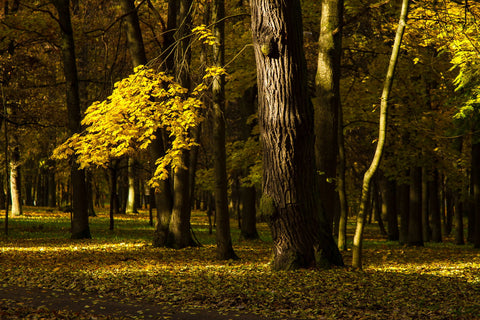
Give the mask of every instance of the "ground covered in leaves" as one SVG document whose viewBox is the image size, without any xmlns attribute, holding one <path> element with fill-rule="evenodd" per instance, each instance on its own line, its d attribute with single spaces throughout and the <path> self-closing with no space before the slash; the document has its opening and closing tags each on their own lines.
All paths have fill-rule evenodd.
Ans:
<svg viewBox="0 0 480 320">
<path fill-rule="evenodd" d="M 200 212 L 193 213 L 193 226 L 196 236 L 204 245 L 199 248 L 176 250 L 151 247 L 150 240 L 153 230 L 145 213 L 116 217 L 116 230 L 109 233 L 106 213 L 91 219 L 93 240 L 72 240 L 68 239 L 69 215 L 57 212 L 35 211 L 10 220 L 10 236 L 0 238 L 0 319 L 29 318 L 61 319 L 96 318 L 129 318 L 212 319 L 230 319 L 467 319 L 480 319 L 480 252 L 469 246 L 456 246 L 448 241 L 442 244 L 426 244 L 424 248 L 405 247 L 378 238 L 376 226 L 368 226 L 363 271 L 354 271 L 347 267 L 327 270 L 303 270 L 291 272 L 272 272 L 269 267 L 271 245 L 267 226 L 259 224 L 262 241 L 238 241 L 238 230 L 233 230 L 234 248 L 242 260 L 224 262 L 215 260 L 214 234 L 209 236 L 206 215 Z M 32 304 L 28 299 L 20 303 L 12 298 L 15 291 L 30 299 L 44 297 L 48 302 L 57 301 L 58 306 Z M 61 301 L 76 301 L 77 309 L 61 308 Z M 349 264 L 351 252 L 344 252 L 345 263 Z M 112 308 L 103 313 L 102 308 Z"/>
</svg>

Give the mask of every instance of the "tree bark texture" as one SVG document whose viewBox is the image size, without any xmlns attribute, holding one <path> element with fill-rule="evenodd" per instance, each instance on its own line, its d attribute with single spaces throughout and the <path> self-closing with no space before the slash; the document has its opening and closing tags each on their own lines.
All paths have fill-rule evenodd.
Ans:
<svg viewBox="0 0 480 320">
<path fill-rule="evenodd" d="M 315 135 L 315 153 L 317 170 L 321 172 L 319 179 L 319 194 L 324 210 L 332 225 L 336 209 L 340 207 L 337 203 L 336 188 L 335 182 L 337 175 L 336 171 L 338 146 L 337 142 L 338 130 L 338 111 L 340 107 L 340 69 L 342 45 L 343 0 L 321 0 L 321 13 L 318 60 L 315 80 L 316 98 L 314 103 Z"/>
<path fill-rule="evenodd" d="M 327 264 L 343 265 L 343 261 L 330 231 L 330 224 L 323 211 L 321 215 L 314 159 L 313 109 L 308 97 L 306 66 L 303 49 L 303 39 L 300 1 L 264 0 L 251 0 L 253 41 L 257 67 L 257 77 L 259 100 L 260 135 L 263 148 L 263 193 L 260 205 L 263 214 L 268 216 L 274 244 L 274 255 L 272 264 L 273 270 L 289 270 L 298 268 L 315 266 L 321 255 Z"/>
<path fill-rule="evenodd" d="M 54 0 L 52 1 L 57 11 L 61 34 L 61 48 L 63 59 L 64 74 L 66 83 L 66 100 L 68 115 L 68 126 L 71 134 L 80 132 L 81 128 L 81 116 L 78 77 L 76 62 L 73 32 L 70 15 L 70 0 Z M 88 205 L 84 170 L 79 170 L 79 165 L 73 159 L 71 169 L 73 217 L 72 222 L 72 233 L 71 237 L 75 239 L 91 238 L 88 219 Z"/>
<path fill-rule="evenodd" d="M 357 217 L 357 223 L 353 242 L 352 259 L 352 264 L 354 268 L 362 268 L 361 254 L 363 238 L 363 233 L 365 221 L 367 204 L 369 197 L 371 181 L 380 163 L 386 138 L 388 107 L 388 102 L 393 82 L 395 70 L 398 61 L 398 57 L 405 28 L 409 1 L 403 0 L 399 21 L 393 46 L 386 77 L 383 88 L 380 106 L 380 110 L 379 129 L 378 140 L 374 156 L 370 166 L 364 175 L 362 187 L 362 192 L 359 211 Z"/>
<path fill-rule="evenodd" d="M 134 67 L 141 65 L 145 65 L 147 62 L 144 46 L 142 34 L 140 27 L 138 16 L 135 6 L 134 0 L 119 0 L 120 4 L 123 14 L 129 14 L 125 16 L 126 26 L 127 43 L 131 57 Z"/>
</svg>

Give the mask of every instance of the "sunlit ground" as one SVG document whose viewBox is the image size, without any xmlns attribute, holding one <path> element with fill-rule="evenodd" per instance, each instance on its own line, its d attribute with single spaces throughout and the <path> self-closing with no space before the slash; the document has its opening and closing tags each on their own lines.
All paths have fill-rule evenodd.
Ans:
<svg viewBox="0 0 480 320">
<path fill-rule="evenodd" d="M 304 270 L 292 272 L 272 272 L 269 267 L 270 253 L 270 237 L 266 224 L 258 224 L 262 241 L 240 241 L 236 221 L 231 221 L 235 252 L 242 260 L 224 262 L 215 260 L 215 235 L 208 235 L 208 220 L 204 212 L 194 212 L 192 219 L 193 229 L 202 247 L 179 250 L 154 248 L 150 245 L 153 229 L 148 223 L 148 214 L 115 216 L 115 231 L 108 231 L 109 220 L 105 212 L 97 213 L 98 217 L 90 218 L 93 240 L 69 240 L 70 217 L 68 213 L 27 210 L 24 216 L 9 219 L 9 237 L 0 238 L 0 285 L 38 286 L 48 289 L 59 289 L 81 291 L 103 296 L 122 296 L 189 308 L 199 307 L 225 311 L 258 313 L 267 316 L 316 319 L 324 317 L 330 319 L 346 318 L 365 319 L 445 319 L 474 318 L 480 315 L 480 259 L 479 252 L 470 245 L 454 246 L 449 238 L 445 244 L 428 244 L 423 248 L 404 247 L 392 242 L 382 240 L 375 225 L 367 227 L 363 272 L 353 271 L 349 267 L 326 270 Z M 344 252 L 345 262 L 349 265 L 351 252 Z"/>
</svg>

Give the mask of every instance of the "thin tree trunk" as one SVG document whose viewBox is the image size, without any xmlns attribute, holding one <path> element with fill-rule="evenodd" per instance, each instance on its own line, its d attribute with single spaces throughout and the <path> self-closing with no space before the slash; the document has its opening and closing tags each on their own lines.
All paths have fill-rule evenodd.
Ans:
<svg viewBox="0 0 480 320">
<path fill-rule="evenodd" d="M 71 134 L 80 132 L 81 128 L 81 113 L 77 71 L 73 33 L 70 16 L 70 0 L 52 0 L 53 4 L 58 12 L 58 20 L 60 27 L 62 43 L 61 48 L 63 56 L 63 66 L 66 85 L 66 100 L 68 115 L 68 126 Z M 88 205 L 85 178 L 85 171 L 80 169 L 74 158 L 72 162 L 71 175 L 73 197 L 72 198 L 73 213 L 72 226 L 72 233 L 71 238 L 76 239 L 91 238 L 88 219 Z"/>
<path fill-rule="evenodd" d="M 387 125 L 388 105 L 388 101 L 393 81 L 395 69 L 398 60 L 398 56 L 405 27 L 409 1 L 403 0 L 401 12 L 398 26 L 387 73 L 383 89 L 380 108 L 379 135 L 374 157 L 370 166 L 364 176 L 362 188 L 362 194 L 360 202 L 360 208 L 357 217 L 357 223 L 354 238 L 352 251 L 353 255 L 352 264 L 354 268 L 362 269 L 362 251 L 363 233 L 365 221 L 365 211 L 369 196 L 370 186 L 371 180 L 379 165 L 383 152 L 385 142 Z"/>
<path fill-rule="evenodd" d="M 337 176 L 336 171 L 338 146 L 337 142 L 338 130 L 338 111 L 340 107 L 340 68 L 342 47 L 343 0 L 321 0 L 322 11 L 320 25 L 319 48 L 315 85 L 317 97 L 314 101 L 315 121 L 315 152 L 317 169 L 321 172 L 319 179 L 319 195 L 322 205 L 331 224 L 336 214 L 337 207 L 339 208 L 335 182 Z"/>
<path fill-rule="evenodd" d="M 431 230 L 429 221 L 428 194 L 427 168 L 422 167 L 422 171 L 421 180 L 422 178 L 421 187 L 421 204 L 422 226 L 422 236 L 424 242 L 429 242 L 431 239 Z"/>
<path fill-rule="evenodd" d="M 221 75 L 213 78 L 212 90 L 213 98 L 212 111 L 213 133 L 212 137 L 214 158 L 215 188 L 216 232 L 217 258 L 222 260 L 238 258 L 233 249 L 230 231 L 230 219 L 228 210 L 227 187 L 226 161 L 225 140 L 225 76 Z M 225 4 L 224 0 L 214 0 L 212 19 L 215 22 L 213 32 L 217 42 L 213 48 L 213 64 L 218 67 L 223 67 L 225 63 L 225 25 L 224 21 L 225 15 Z"/>
<path fill-rule="evenodd" d="M 128 193 L 127 197 L 126 210 L 125 210 L 127 214 L 136 213 L 138 213 L 136 199 L 137 199 L 136 195 L 138 192 L 137 188 L 136 190 L 135 178 L 136 174 L 135 169 L 135 160 L 131 157 L 129 157 L 127 161 L 128 183 Z"/>
<path fill-rule="evenodd" d="M 383 202 L 385 213 L 387 217 L 387 232 L 389 241 L 399 241 L 398 213 L 397 208 L 397 191 L 396 182 L 393 180 L 389 180 L 383 177 L 383 198 L 384 198 Z"/>
<path fill-rule="evenodd" d="M 463 245 L 465 244 L 464 235 L 463 213 L 463 209 L 464 205 L 462 201 L 459 200 L 459 197 L 456 197 L 455 214 L 455 222 L 456 226 L 455 231 L 455 244 L 458 245 Z"/>
<path fill-rule="evenodd" d="M 346 238 L 347 234 L 348 206 L 346 190 L 346 180 L 345 176 L 346 170 L 346 161 L 344 140 L 343 125 L 343 113 L 342 106 L 339 106 L 338 113 L 338 153 L 337 184 L 340 206 L 339 228 L 338 231 L 338 248 L 341 250 L 347 250 Z"/>
<path fill-rule="evenodd" d="M 18 216 L 23 215 L 21 192 L 21 178 L 20 153 L 18 145 L 15 145 L 12 154 L 10 164 L 10 184 L 11 206 L 11 212 L 12 216 Z M 16 135 L 14 133 L 12 141 L 16 144 L 18 144 Z"/>
<path fill-rule="evenodd" d="M 411 170 L 410 197 L 409 223 L 408 232 L 407 245 L 412 246 L 423 246 L 424 244 L 423 240 L 422 225 L 422 200 L 421 202 L 422 194 L 422 171 L 421 167 L 412 167 Z"/>
<path fill-rule="evenodd" d="M 380 233 L 383 236 L 387 236 L 387 232 L 384 225 L 383 221 L 382 212 L 382 205 L 383 205 L 381 200 L 379 187 L 378 178 L 378 174 L 377 176 L 374 180 L 373 189 L 373 205 L 372 210 L 374 214 L 374 218 L 378 225 Z"/>
<path fill-rule="evenodd" d="M 439 194 L 438 184 L 439 184 L 438 170 L 434 168 L 432 179 L 432 181 L 428 183 L 429 189 L 429 206 L 430 214 L 432 221 L 432 236 L 431 240 L 434 242 L 442 242 L 441 218 Z"/>
<path fill-rule="evenodd" d="M 471 169 L 473 190 L 474 210 L 474 233 L 473 238 L 474 248 L 480 248 L 480 169 L 478 165 L 480 162 L 480 143 L 472 143 Z"/>
</svg>

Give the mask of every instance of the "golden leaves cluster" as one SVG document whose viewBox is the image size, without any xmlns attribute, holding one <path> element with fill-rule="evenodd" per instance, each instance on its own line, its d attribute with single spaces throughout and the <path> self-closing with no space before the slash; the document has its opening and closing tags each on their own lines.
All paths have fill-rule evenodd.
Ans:
<svg viewBox="0 0 480 320">
<path fill-rule="evenodd" d="M 75 134 L 54 150 L 53 159 L 67 159 L 74 156 L 81 168 L 93 166 L 106 167 L 111 160 L 126 155 L 131 155 L 142 149 L 146 149 L 156 137 L 156 133 L 160 128 L 169 135 L 169 146 L 164 157 L 157 159 L 155 175 L 151 182 L 155 186 L 154 181 L 167 178 L 169 166 L 174 170 L 182 164 L 179 158 L 182 150 L 188 149 L 196 144 L 189 134 L 189 130 L 198 125 L 202 120 L 201 111 L 203 104 L 199 97 L 201 92 L 205 91 L 208 87 L 205 81 L 212 77 L 225 73 L 223 68 L 208 68 L 203 82 L 190 91 L 179 84 L 172 77 L 165 74 L 143 66 L 136 67 L 133 74 L 115 84 L 113 92 L 106 100 L 99 102 L 94 102 L 86 111 L 82 124 L 85 129 L 80 133 Z"/>
</svg>

